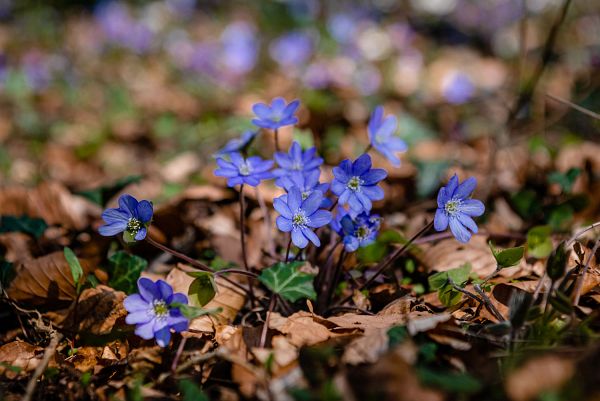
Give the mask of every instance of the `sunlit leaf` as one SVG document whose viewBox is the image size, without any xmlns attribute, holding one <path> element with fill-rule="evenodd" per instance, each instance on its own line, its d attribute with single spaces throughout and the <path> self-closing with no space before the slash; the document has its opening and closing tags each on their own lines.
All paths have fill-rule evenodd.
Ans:
<svg viewBox="0 0 600 401">
<path fill-rule="evenodd" d="M 78 293 L 80 292 L 80 279 L 84 272 L 79 261 L 77 257 L 74 253 L 69 247 L 65 247 L 63 252 L 68 264 Z"/>
<path fill-rule="evenodd" d="M 302 272 L 300 269 L 304 262 L 298 262 L 284 263 L 280 262 L 262 271 L 259 280 L 271 290 L 285 299 L 289 301 L 294 302 L 301 298 L 316 299 L 316 294 L 313 284 L 314 279 L 314 275 Z"/>
<path fill-rule="evenodd" d="M 527 239 L 528 255 L 538 258 L 545 258 L 552 252 L 553 248 L 551 237 L 552 230 L 550 226 L 536 226 L 529 230 L 527 234 Z"/>
<path fill-rule="evenodd" d="M 499 267 L 504 268 L 513 266 L 517 265 L 522 258 L 524 254 L 524 247 L 522 246 L 510 248 L 499 250 L 494 247 L 490 240 L 489 246 L 496 261 Z"/>
<path fill-rule="evenodd" d="M 137 281 L 141 273 L 147 266 L 147 261 L 144 259 L 135 255 L 130 254 L 124 251 L 118 251 L 109 258 L 110 268 L 110 276 L 109 285 L 113 288 L 124 292 L 130 294 L 137 292 Z"/>
<path fill-rule="evenodd" d="M 202 307 L 212 300 L 216 294 L 217 288 L 212 274 L 207 272 L 192 272 L 187 274 L 195 278 L 188 289 L 188 297 L 191 305 Z"/>
</svg>

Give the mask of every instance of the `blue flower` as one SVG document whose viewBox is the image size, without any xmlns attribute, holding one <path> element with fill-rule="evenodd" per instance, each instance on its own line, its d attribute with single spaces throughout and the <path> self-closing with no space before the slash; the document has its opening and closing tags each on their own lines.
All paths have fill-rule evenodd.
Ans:
<svg viewBox="0 0 600 401">
<path fill-rule="evenodd" d="M 360 247 L 366 246 L 374 242 L 379 230 L 381 222 L 379 215 L 370 215 L 363 212 L 354 219 L 348 214 L 344 215 L 341 220 L 341 232 L 340 234 L 343 238 L 344 247 L 347 252 L 354 252 Z"/>
<path fill-rule="evenodd" d="M 477 181 L 473 176 L 460 183 L 456 174 L 449 181 L 447 186 L 441 188 L 438 194 L 437 201 L 438 206 L 434 220 L 434 228 L 438 231 L 443 231 L 449 226 L 452 233 L 458 241 L 465 243 L 469 241 L 471 237 L 470 231 L 477 234 L 478 228 L 472 217 L 481 216 L 485 210 L 485 206 L 481 201 L 469 198 L 471 194 L 477 185 Z"/>
<path fill-rule="evenodd" d="M 228 178 L 227 183 L 229 187 L 233 187 L 239 184 L 247 184 L 254 187 L 258 185 L 263 180 L 273 178 L 273 174 L 269 171 L 274 164 L 272 160 L 264 160 L 256 155 L 245 160 L 239 152 L 234 152 L 229 154 L 231 161 L 227 161 L 221 157 L 216 160 L 219 168 L 214 171 L 214 175 Z"/>
<path fill-rule="evenodd" d="M 124 307 L 129 313 L 126 317 L 126 324 L 136 324 L 135 334 L 146 340 L 154 338 L 160 347 L 164 347 L 169 344 L 171 336 L 171 330 L 179 333 L 188 329 L 189 320 L 181 314 L 180 309 L 173 305 L 173 303 L 188 304 L 187 297 L 181 293 L 173 293 L 173 289 L 169 284 L 162 280 L 154 282 L 147 278 L 140 278 L 137 283 L 139 294 L 133 294 L 125 298 L 124 303 Z"/>
<path fill-rule="evenodd" d="M 320 170 L 312 170 L 305 173 L 299 172 L 295 172 L 289 175 L 281 177 L 279 181 L 283 188 L 288 192 L 294 187 L 298 188 L 301 192 L 303 200 L 304 199 L 308 198 L 313 191 L 319 191 L 324 195 L 325 195 L 329 187 L 329 183 L 319 183 Z M 332 205 L 332 201 L 324 196 L 321 206 L 321 208 L 328 208 Z"/>
<path fill-rule="evenodd" d="M 138 202 L 135 198 L 128 194 L 124 194 L 118 199 L 119 207 L 106 209 L 102 214 L 102 218 L 107 223 L 99 228 L 99 233 L 104 236 L 113 236 L 123 232 L 125 241 L 129 242 L 133 242 L 137 240 L 143 240 L 146 236 L 148 227 L 151 221 L 153 214 L 153 206 L 149 201 L 145 200 Z"/>
<path fill-rule="evenodd" d="M 276 177 L 284 177 L 292 174 L 296 172 L 308 173 L 314 171 L 318 171 L 320 166 L 323 162 L 322 158 L 316 156 L 316 148 L 312 147 L 303 152 L 299 142 L 294 141 L 291 146 L 288 153 L 280 152 L 275 153 L 274 158 L 280 168 L 275 169 L 273 172 Z M 283 182 L 281 178 L 278 178 L 275 183 L 277 186 L 284 187 Z"/>
<path fill-rule="evenodd" d="M 313 231 L 313 229 L 326 225 L 332 220 L 332 214 L 326 210 L 319 209 L 323 199 L 323 194 L 319 191 L 312 192 L 306 199 L 302 199 L 302 194 L 298 188 L 292 187 L 288 194 L 275 199 L 274 202 L 274 207 L 280 215 L 276 220 L 277 227 L 284 232 L 291 232 L 292 243 L 300 248 L 305 248 L 310 240 L 316 247 L 320 246 L 320 241 L 317 235 Z"/>
<path fill-rule="evenodd" d="M 286 105 L 285 99 L 278 97 L 273 99 L 270 106 L 263 103 L 257 103 L 253 105 L 252 109 L 254 113 L 258 118 L 253 119 L 252 123 L 259 127 L 276 130 L 284 126 L 297 124 L 298 120 L 294 115 L 295 111 L 299 106 L 299 101 L 295 100 Z"/>
<path fill-rule="evenodd" d="M 240 152 L 247 148 L 257 135 L 259 131 L 246 131 L 240 136 L 242 137 L 232 139 L 225 144 L 225 146 L 216 153 L 215 156 L 219 157 L 227 155 L 234 152 Z"/>
<path fill-rule="evenodd" d="M 348 160 L 342 161 L 339 166 L 333 169 L 334 178 L 331 184 L 331 189 L 333 193 L 339 196 L 339 203 L 342 205 L 348 204 L 353 213 L 357 214 L 363 211 L 368 212 L 372 209 L 372 201 L 381 200 L 384 196 L 383 190 L 376 184 L 387 176 L 386 170 L 380 169 L 371 169 L 371 159 L 368 154 L 364 154 L 357 159 L 353 163 Z"/>
<path fill-rule="evenodd" d="M 368 133 L 371 145 L 394 165 L 399 166 L 400 164 L 400 160 L 395 153 L 407 151 L 407 144 L 401 139 L 394 135 L 398 125 L 397 117 L 393 116 L 389 116 L 383 119 L 383 114 L 384 110 L 382 106 L 377 106 L 371 115 L 368 126 Z"/>
</svg>

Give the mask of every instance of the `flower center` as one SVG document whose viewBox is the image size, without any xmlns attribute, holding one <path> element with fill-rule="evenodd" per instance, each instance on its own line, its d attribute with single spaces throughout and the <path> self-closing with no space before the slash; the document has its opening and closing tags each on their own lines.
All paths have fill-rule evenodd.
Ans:
<svg viewBox="0 0 600 401">
<path fill-rule="evenodd" d="M 246 176 L 250 175 L 251 169 L 249 165 L 245 162 L 241 164 L 239 168 L 239 171 L 241 175 Z"/>
<path fill-rule="evenodd" d="M 384 144 L 386 142 L 386 138 L 382 135 L 379 134 L 375 135 L 375 142 L 378 144 Z"/>
<path fill-rule="evenodd" d="M 353 191 L 356 191 L 360 190 L 360 186 L 362 185 L 363 181 L 358 176 L 354 176 L 348 181 L 347 186 L 347 188 Z"/>
<path fill-rule="evenodd" d="M 365 225 L 361 225 L 356 229 L 355 234 L 356 237 L 362 240 L 363 239 L 367 238 L 370 233 L 371 230 Z"/>
<path fill-rule="evenodd" d="M 153 301 L 153 311 L 155 316 L 159 318 L 165 317 L 168 315 L 169 309 L 169 308 L 164 300 L 157 300 Z"/>
<path fill-rule="evenodd" d="M 142 227 L 142 223 L 141 221 L 133 217 L 128 220 L 127 227 L 127 231 L 132 233 L 134 234 L 138 232 Z"/>
<path fill-rule="evenodd" d="M 461 201 L 458 199 L 453 199 L 446 202 L 445 206 L 445 210 L 447 214 L 452 215 L 456 214 L 459 210 L 461 205 Z"/>
<path fill-rule="evenodd" d="M 303 163 L 300 161 L 294 161 L 292 165 L 292 170 L 299 171 L 301 171 L 303 168 Z"/>
<path fill-rule="evenodd" d="M 292 222 L 293 228 L 301 228 L 306 226 L 310 220 L 309 220 L 304 211 L 300 209 L 294 215 L 292 219 Z"/>
<path fill-rule="evenodd" d="M 304 191 L 306 192 L 302 192 L 302 200 L 306 200 L 310 195 L 312 191 Z"/>
</svg>

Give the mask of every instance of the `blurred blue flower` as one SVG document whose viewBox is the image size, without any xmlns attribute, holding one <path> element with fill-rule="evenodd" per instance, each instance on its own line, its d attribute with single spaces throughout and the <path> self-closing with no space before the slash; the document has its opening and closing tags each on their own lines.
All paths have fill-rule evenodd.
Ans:
<svg viewBox="0 0 600 401">
<path fill-rule="evenodd" d="M 101 215 L 106 224 L 98 228 L 99 233 L 104 236 L 113 236 L 123 232 L 125 241 L 130 242 L 142 240 L 146 237 L 148 227 L 151 221 L 153 214 L 153 207 L 150 201 L 144 200 L 138 202 L 132 195 L 124 194 L 118 200 L 119 207 L 106 209 Z"/>
<path fill-rule="evenodd" d="M 291 146 L 288 153 L 280 152 L 275 153 L 274 158 L 279 167 L 273 171 L 274 175 L 279 178 L 275 181 L 277 186 L 284 187 L 283 182 L 281 178 L 298 172 L 303 173 L 308 173 L 312 171 L 319 171 L 319 167 L 323 162 L 323 158 L 316 156 L 316 148 L 312 147 L 303 152 L 301 146 L 298 142 L 294 141 Z"/>
<path fill-rule="evenodd" d="M 445 99 L 449 102 L 455 104 L 462 104 L 471 99 L 475 91 L 475 87 L 468 75 L 458 72 L 460 73 L 453 73 L 444 83 L 442 92 Z"/>
<path fill-rule="evenodd" d="M 154 282 L 147 278 L 140 278 L 137 283 L 139 294 L 132 294 L 125 298 L 124 302 L 124 306 L 128 313 L 126 320 L 126 324 L 136 325 L 135 334 L 147 340 L 155 338 L 157 343 L 161 347 L 165 347 L 169 344 L 171 337 L 171 329 L 175 332 L 181 332 L 187 330 L 189 322 L 187 318 L 182 315 L 180 309 L 172 305 L 173 303 L 188 304 L 187 297 L 181 293 L 173 293 L 173 289 L 169 284 L 162 280 Z"/>
<path fill-rule="evenodd" d="M 238 138 L 234 138 L 227 142 L 224 147 L 219 150 L 214 156 L 221 157 L 234 152 L 240 152 L 247 148 L 257 135 L 259 131 L 246 131 Z"/>
<path fill-rule="evenodd" d="M 348 160 L 343 160 L 339 166 L 333 168 L 334 179 L 331 184 L 331 189 L 333 193 L 339 196 L 339 204 L 342 205 L 348 204 L 353 212 L 357 214 L 363 211 L 368 212 L 372 209 L 372 201 L 383 199 L 384 195 L 383 190 L 376 184 L 387 176 L 387 172 L 383 169 L 371 169 L 371 159 L 368 154 L 364 154 L 357 159 L 353 163 Z"/>
<path fill-rule="evenodd" d="M 261 128 L 267 128 L 275 130 L 284 126 L 297 124 L 298 120 L 294 115 L 300 103 L 299 100 L 295 100 L 286 105 L 285 101 L 281 96 L 273 99 L 270 106 L 263 103 L 257 103 L 253 105 L 252 109 L 254 113 L 258 118 L 253 119 L 252 123 Z"/>
<path fill-rule="evenodd" d="M 316 247 L 320 246 L 320 240 L 312 230 L 328 224 L 332 218 L 332 213 L 326 210 L 319 209 L 323 199 L 323 195 L 321 191 L 314 191 L 304 200 L 302 194 L 298 188 L 292 187 L 287 194 L 275 199 L 273 205 L 280 215 L 276 220 L 277 227 L 284 232 L 291 232 L 292 243 L 300 248 L 305 248 L 310 240 Z"/>
<path fill-rule="evenodd" d="M 456 174 L 449 181 L 447 185 L 441 188 L 438 194 L 437 201 L 438 206 L 434 220 L 434 228 L 438 231 L 445 231 L 449 225 L 452 233 L 458 241 L 465 243 L 469 241 L 471 237 L 471 231 L 477 234 L 478 228 L 472 217 L 481 216 L 485 210 L 485 206 L 480 200 L 470 199 L 471 192 L 473 192 L 477 184 L 476 178 L 471 177 L 460 183 Z"/>
<path fill-rule="evenodd" d="M 134 19 L 130 14 L 129 10 L 125 4 L 114 0 L 100 2 L 95 10 L 95 18 L 107 40 L 115 44 L 129 49 L 139 53 L 144 53 L 150 49 L 154 38 L 154 34 L 147 25 Z"/>
<path fill-rule="evenodd" d="M 311 195 L 313 191 L 320 191 L 324 196 L 329 188 L 329 183 L 319 183 L 320 172 L 318 169 L 305 172 L 294 172 L 289 175 L 284 176 L 278 179 L 278 181 L 284 189 L 288 192 L 294 187 L 298 188 L 301 192 L 303 200 L 307 198 Z M 332 201 L 325 196 L 320 206 L 322 208 L 328 208 L 332 205 Z"/>
<path fill-rule="evenodd" d="M 400 160 L 395 153 L 407 151 L 407 144 L 401 139 L 394 135 L 398 125 L 397 117 L 393 116 L 389 116 L 384 119 L 383 116 L 384 110 L 382 106 L 377 106 L 371 115 L 368 126 L 368 133 L 371 145 L 394 165 L 399 167 L 400 163 Z"/>
<path fill-rule="evenodd" d="M 271 160 L 264 160 L 257 156 L 253 156 L 246 159 L 238 152 L 228 153 L 231 161 L 227 161 L 223 158 L 218 158 L 217 161 L 219 168 L 213 172 L 217 176 L 226 177 L 228 186 L 233 187 L 239 184 L 247 184 L 254 187 L 259 185 L 260 181 L 273 178 L 273 174 L 269 171 L 275 163 Z"/>
<path fill-rule="evenodd" d="M 312 55 L 314 45 L 312 37 L 307 33 L 300 31 L 293 31 L 287 33 L 276 39 L 269 45 L 269 53 L 272 59 L 278 63 L 282 68 L 297 68 L 304 65 Z"/>
<path fill-rule="evenodd" d="M 343 216 L 340 222 L 341 228 L 341 232 L 340 234 L 343 238 L 344 247 L 347 252 L 354 252 L 360 247 L 366 246 L 374 242 L 377 236 L 381 223 L 381 218 L 377 215 L 370 215 L 363 212 L 354 219 L 349 215 Z"/>
<path fill-rule="evenodd" d="M 222 65 L 231 73 L 235 75 L 242 75 L 247 73 L 253 69 L 257 61 L 259 47 L 255 27 L 244 21 L 236 21 L 227 26 L 221 35 L 221 45 L 222 43 L 221 57 Z"/>
</svg>

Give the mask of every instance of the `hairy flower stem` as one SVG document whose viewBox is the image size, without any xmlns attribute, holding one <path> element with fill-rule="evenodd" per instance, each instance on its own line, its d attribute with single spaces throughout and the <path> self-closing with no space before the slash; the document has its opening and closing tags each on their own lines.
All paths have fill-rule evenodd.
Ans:
<svg viewBox="0 0 600 401">
<path fill-rule="evenodd" d="M 373 147 L 371 143 L 369 143 L 369 144 L 365 149 L 363 152 L 365 154 L 367 154 Z"/>
<path fill-rule="evenodd" d="M 272 255 L 274 255 L 275 247 L 272 235 L 271 226 L 271 216 L 263 198 L 260 193 L 258 185 L 255 189 L 257 200 L 260 208 L 263 215 L 264 228 L 267 242 L 267 252 Z"/>
<path fill-rule="evenodd" d="M 245 270 L 249 271 L 248 263 L 247 258 L 245 236 L 245 207 L 244 192 L 243 194 L 244 188 L 244 184 L 240 184 L 240 196 L 239 200 L 240 206 L 240 234 L 242 254 L 243 262 Z"/>
<path fill-rule="evenodd" d="M 276 301 L 276 295 L 272 294 L 269 306 L 261 334 L 259 348 L 264 348 L 266 344 L 267 335 L 268 331 L 268 327 L 271 315 L 275 307 Z"/>
<path fill-rule="evenodd" d="M 386 269 L 397 259 L 401 256 L 408 250 L 415 240 L 427 232 L 433 225 L 433 220 L 427 224 L 418 232 L 414 236 L 410 238 L 408 242 L 384 259 L 385 260 L 380 261 L 376 267 L 376 271 L 371 278 L 358 287 L 355 291 L 360 291 L 368 286 L 375 281 L 380 274 Z M 350 295 L 335 304 L 334 306 L 342 305 L 352 299 L 352 295 Z"/>
<path fill-rule="evenodd" d="M 280 151 L 279 140 L 279 135 L 278 129 L 275 129 L 274 131 L 274 135 L 275 149 L 278 153 Z"/>
</svg>

